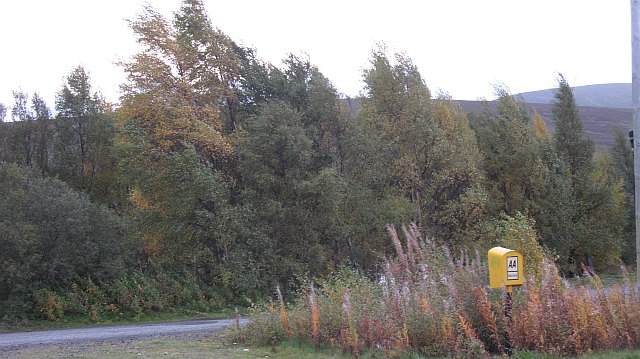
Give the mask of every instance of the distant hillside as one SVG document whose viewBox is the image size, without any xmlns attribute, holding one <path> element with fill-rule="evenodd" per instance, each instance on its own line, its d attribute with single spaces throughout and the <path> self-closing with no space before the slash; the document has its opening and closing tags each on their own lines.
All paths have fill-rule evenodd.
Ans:
<svg viewBox="0 0 640 359">
<path fill-rule="evenodd" d="M 628 108 L 617 108 L 586 106 L 578 106 L 579 113 L 583 123 L 585 131 L 589 137 L 593 140 L 597 147 L 604 148 L 610 148 L 614 142 L 614 133 L 616 129 L 620 129 L 625 134 L 633 127 L 632 116 L 632 109 Z M 488 111 L 495 111 L 496 101 L 487 102 L 456 100 L 456 102 L 465 113 L 475 113 L 484 111 L 488 107 Z M 555 130 L 551 111 L 552 105 L 543 103 L 528 103 L 527 106 L 531 114 L 536 112 L 540 114 L 551 131 Z M 356 98 L 349 98 L 342 100 L 352 116 L 355 117 L 360 109 L 360 99 Z"/>
<path fill-rule="evenodd" d="M 632 108 L 631 99 L 631 83 L 610 83 L 608 84 L 600 84 L 574 87 L 573 92 L 578 106 L 602 107 L 613 108 Z M 528 103 L 550 104 L 553 99 L 555 89 L 542 90 L 518 94 Z"/>
<path fill-rule="evenodd" d="M 585 106 L 578 106 L 579 113 L 583 123 L 585 131 L 589 137 L 593 139 L 597 147 L 603 147 L 608 148 L 612 146 L 614 142 L 614 132 L 617 127 L 626 134 L 628 130 L 632 129 L 632 110 L 627 108 L 616 108 Z M 531 103 L 527 105 L 531 113 L 537 112 L 541 115 L 552 132 L 554 127 L 550 104 L 535 103 Z M 490 111 L 495 110 L 495 102 L 491 102 L 485 103 L 476 101 L 456 101 L 464 111 L 470 113 L 483 111 L 485 104 L 488 106 Z"/>
</svg>

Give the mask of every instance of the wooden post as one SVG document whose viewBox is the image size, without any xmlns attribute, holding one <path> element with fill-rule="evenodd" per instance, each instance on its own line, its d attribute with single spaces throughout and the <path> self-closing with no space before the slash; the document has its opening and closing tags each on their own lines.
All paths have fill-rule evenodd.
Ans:
<svg viewBox="0 0 640 359">
<path fill-rule="evenodd" d="M 504 294 L 503 299 L 504 314 L 506 321 L 506 326 L 510 328 L 512 327 L 512 296 L 511 292 L 512 290 L 511 286 L 507 286 Z M 509 331 L 506 337 L 505 350 L 508 356 L 511 357 L 513 353 L 513 349 L 510 337 Z"/>
</svg>

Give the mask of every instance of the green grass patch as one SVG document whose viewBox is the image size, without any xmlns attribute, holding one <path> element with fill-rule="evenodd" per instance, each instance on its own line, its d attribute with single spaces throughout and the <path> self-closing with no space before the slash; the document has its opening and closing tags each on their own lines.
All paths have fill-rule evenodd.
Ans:
<svg viewBox="0 0 640 359">
<path fill-rule="evenodd" d="M 586 359 L 636 359 L 640 358 L 640 350 L 634 350 L 632 351 L 621 351 L 602 353 L 585 355 L 580 357 Z"/>
<path fill-rule="evenodd" d="M 640 358 L 640 350 L 634 350 L 632 351 L 627 350 L 621 351 L 587 354 L 577 358 L 584 359 L 636 359 Z M 564 357 L 541 353 L 526 351 L 522 351 L 514 354 L 511 358 L 516 359 L 560 359 Z"/>
<path fill-rule="evenodd" d="M 17 349 L 4 353 L 10 357 L 18 359 L 49 358 L 82 358 L 86 359 L 107 358 L 220 358 L 240 359 L 263 358 L 304 359 L 339 358 L 350 358 L 352 357 L 337 350 L 323 350 L 317 351 L 311 346 L 292 343 L 285 343 L 274 348 L 268 347 L 252 347 L 241 344 L 235 344 L 228 341 L 224 334 L 203 334 L 185 335 L 175 338 L 168 338 L 124 341 L 117 343 L 103 343 L 54 345 L 24 349 Z"/>
<path fill-rule="evenodd" d="M 618 285 L 625 285 L 626 281 L 624 275 L 620 269 L 610 271 L 598 274 L 598 276 L 604 286 L 607 287 Z M 591 279 L 585 275 L 580 277 L 568 278 L 569 283 L 579 286 L 582 285 L 589 286 Z M 634 272 L 628 272 L 628 277 L 631 283 L 635 284 L 637 280 L 637 274 Z"/>
<path fill-rule="evenodd" d="M 61 344 L 22 349 L 13 349 L 5 353 L 9 357 L 18 359 L 51 358 L 81 358 L 85 359 L 112 358 L 216 358 L 241 359 L 266 358 L 299 359 L 315 359 L 328 358 L 343 359 L 354 358 L 349 353 L 343 353 L 338 347 L 316 349 L 308 344 L 291 341 L 282 343 L 274 348 L 266 346 L 250 346 L 230 342 L 224 333 L 215 333 L 211 334 L 187 334 L 172 338 L 163 338 L 136 340 L 127 340 L 119 342 L 94 343 Z M 623 359 L 640 358 L 640 351 L 636 350 L 584 355 L 578 358 L 587 359 Z M 527 351 L 522 351 L 512 355 L 513 359 L 558 359 L 563 357 Z M 392 357 L 400 359 L 408 359 L 427 358 L 411 353 L 393 353 Z M 385 353 L 376 353 L 364 352 L 359 358 L 370 359 L 388 357 Z"/>
</svg>

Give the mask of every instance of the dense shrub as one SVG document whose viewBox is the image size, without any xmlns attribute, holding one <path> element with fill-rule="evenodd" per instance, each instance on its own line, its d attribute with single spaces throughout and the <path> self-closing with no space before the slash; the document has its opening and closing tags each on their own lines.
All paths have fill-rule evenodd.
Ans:
<svg viewBox="0 0 640 359">
<path fill-rule="evenodd" d="M 488 235 L 494 245 L 505 247 L 522 253 L 527 259 L 527 266 L 524 267 L 525 275 L 527 276 L 534 275 L 537 279 L 539 276 L 539 268 L 545 258 L 545 253 L 538 241 L 538 235 L 534 227 L 535 223 L 533 219 L 529 218 L 523 214 L 518 212 L 512 217 L 504 214 L 497 220 L 491 223 Z"/>
<path fill-rule="evenodd" d="M 0 269 L 0 317 L 15 311 L 24 312 L 25 302 L 41 306 L 40 299 L 52 303 L 51 296 L 37 291 L 41 289 L 49 290 L 59 287 L 68 287 L 75 278 L 89 278 L 96 282 L 105 282 L 115 279 L 123 273 L 131 251 L 126 240 L 127 222 L 108 209 L 92 203 L 87 196 L 71 189 L 63 182 L 50 178 L 41 178 L 36 172 L 10 164 L 0 164 Z"/>
<path fill-rule="evenodd" d="M 156 312 L 172 308 L 188 308 L 203 311 L 221 307 L 221 302 L 215 292 L 197 281 L 193 275 L 169 275 L 163 272 L 153 274 L 149 273 L 133 272 L 110 282 L 98 286 L 89 279 L 79 280 L 73 283 L 70 290 L 65 291 L 64 298 L 67 305 L 64 309 L 68 313 L 89 315 L 94 319 L 102 314 L 115 313 L 126 313 L 136 315 L 145 313 Z"/>
<path fill-rule="evenodd" d="M 86 315 L 95 320 L 105 313 L 129 313 L 134 315 L 173 308 L 192 308 L 198 310 L 217 308 L 226 300 L 216 289 L 202 282 L 192 272 L 176 270 L 168 271 L 140 258 L 135 257 L 139 252 L 129 238 L 127 221 L 109 209 L 90 202 L 87 195 L 75 191 L 62 182 L 51 178 L 43 178 L 34 171 L 11 164 L 0 164 L 0 320 L 9 321 L 19 318 L 56 320 L 68 314 Z M 134 270 L 134 259 L 145 264 Z"/>
</svg>

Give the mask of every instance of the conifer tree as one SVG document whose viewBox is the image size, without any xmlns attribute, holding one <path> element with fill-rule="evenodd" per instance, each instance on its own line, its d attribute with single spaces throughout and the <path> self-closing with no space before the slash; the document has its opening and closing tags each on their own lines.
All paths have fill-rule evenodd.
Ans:
<svg viewBox="0 0 640 359">
<path fill-rule="evenodd" d="M 544 189 L 538 201 L 539 210 L 535 216 L 535 224 L 542 244 L 558 257 L 558 263 L 563 270 L 575 270 L 570 265 L 572 252 L 577 242 L 577 235 L 573 221 L 576 213 L 576 200 L 572 188 L 571 176 L 568 166 L 558 154 L 554 146 L 553 140 L 550 136 L 549 131 L 539 115 L 535 113 L 534 121 L 541 159 L 545 167 L 545 176 Z"/>
<path fill-rule="evenodd" d="M 558 82 L 559 86 L 556 92 L 552 110 L 555 124 L 554 145 L 560 158 L 566 163 L 570 174 L 572 192 L 575 199 L 575 210 L 572 220 L 572 224 L 576 240 L 570 245 L 571 251 L 567 258 L 561 259 L 578 271 L 582 263 L 601 270 L 613 264 L 614 260 L 619 256 L 622 245 L 620 235 L 624 226 L 624 213 L 622 209 L 622 189 L 610 174 L 610 160 L 605 156 L 599 156 L 597 161 L 593 161 L 595 153 L 593 143 L 585 134 L 571 88 L 565 79 L 560 75 Z"/>
<path fill-rule="evenodd" d="M 593 169 L 592 159 L 594 152 L 594 146 L 592 140 L 588 138 L 584 132 L 583 125 L 579 115 L 572 89 L 562 75 L 560 75 L 558 81 L 559 86 L 554 95 L 554 99 L 552 110 L 555 127 L 554 138 L 554 143 L 558 152 L 568 165 L 575 185 L 585 179 Z"/>
</svg>

